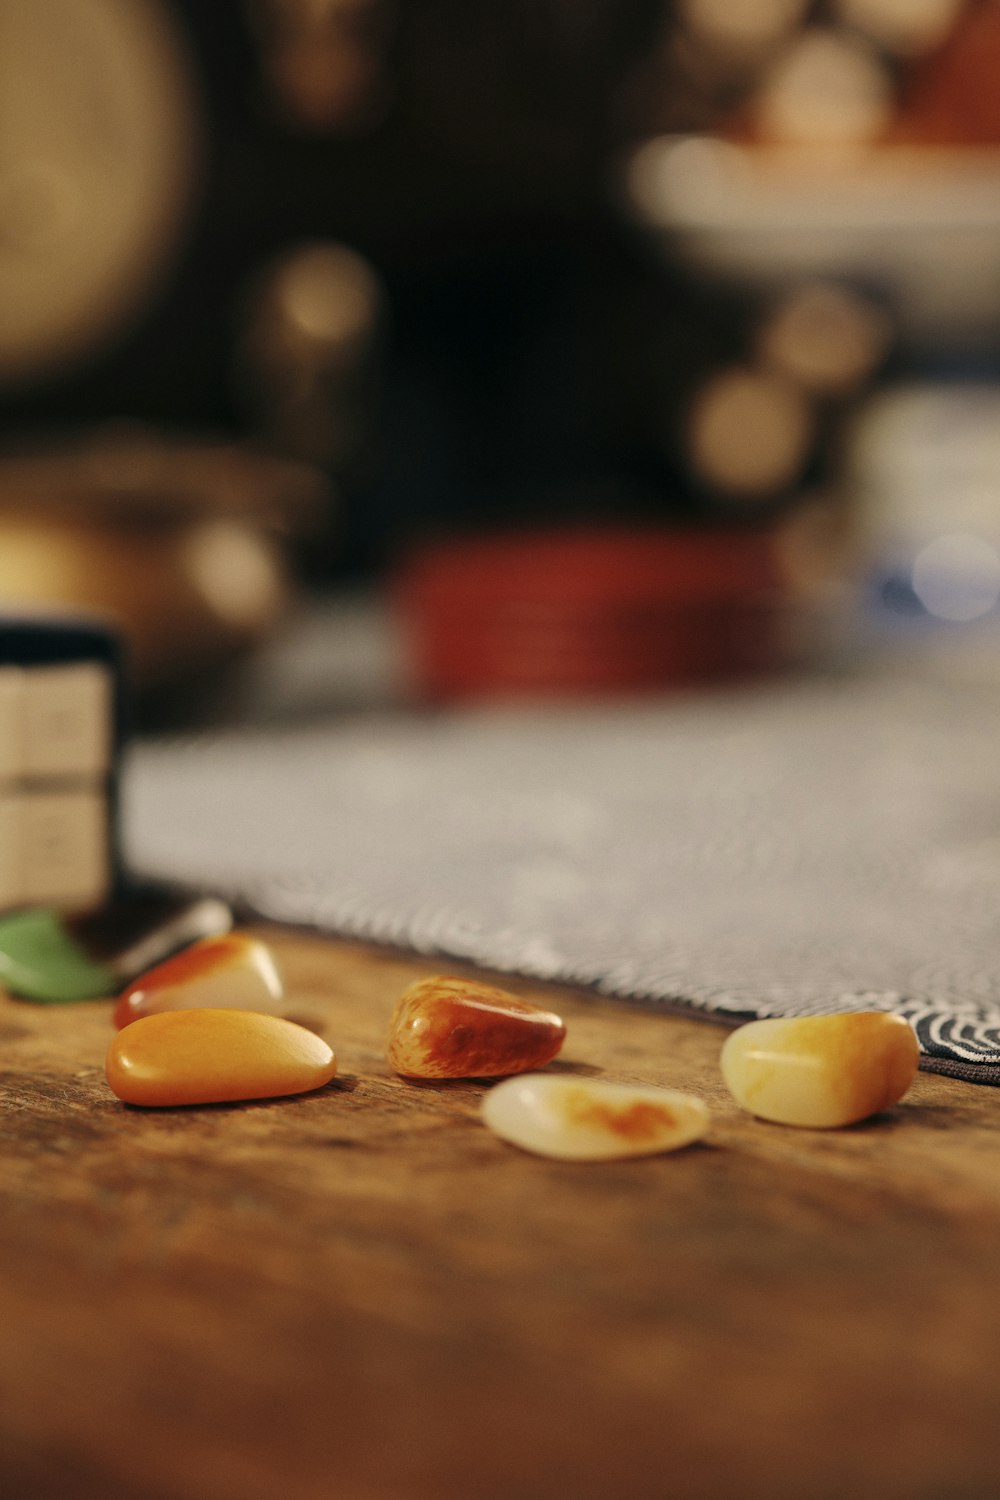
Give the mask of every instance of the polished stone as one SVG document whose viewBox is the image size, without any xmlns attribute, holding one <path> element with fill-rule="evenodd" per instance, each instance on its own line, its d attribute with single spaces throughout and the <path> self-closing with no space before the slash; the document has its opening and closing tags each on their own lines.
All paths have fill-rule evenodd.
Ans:
<svg viewBox="0 0 1000 1500">
<path fill-rule="evenodd" d="M 283 986 L 271 952 L 264 943 L 244 933 L 235 932 L 200 941 L 142 975 L 120 995 L 114 1016 L 116 1026 L 123 1027 L 142 1017 L 167 1011 L 198 1008 L 230 1008 L 284 1014 Z"/>
<path fill-rule="evenodd" d="M 760 1118 L 782 1124 L 829 1129 L 855 1123 L 892 1106 L 904 1095 L 916 1075 L 919 1053 L 915 1032 L 903 1018 L 885 1012 L 857 1012 L 805 1017 L 763 1019 L 740 1027 L 727 1038 L 719 1060 L 726 1085 L 738 1103 Z"/>
<path fill-rule="evenodd" d="M 52 908 L 32 908 L 19 911 L 0 919 L 0 986 L 16 997 L 48 1003 L 63 1003 L 111 996 L 117 987 L 113 970 L 108 963 L 96 960 L 68 928 L 64 914 Z"/>
<path fill-rule="evenodd" d="M 539 1068 L 555 1058 L 565 1038 L 565 1026 L 559 1016 L 527 1003 L 500 988 L 447 976 L 434 976 L 411 985 L 400 998 L 390 1024 L 386 1055 L 394 1070 L 406 1077 L 429 1079 L 498 1077 Z"/>
<path fill-rule="evenodd" d="M 286 1019 L 255 1012 L 227 1009 L 199 1009 L 165 1012 L 140 1019 L 118 1032 L 108 1051 L 105 1065 L 107 1082 L 118 1098 L 129 1104 L 145 1106 L 171 1106 L 241 1101 L 297 1094 L 319 1088 L 335 1077 L 337 1062 L 329 1045 L 314 1033 Z"/>
<path fill-rule="evenodd" d="M 529 1152 L 562 1160 L 597 1161 L 658 1154 L 679 1149 L 705 1136 L 709 1125 L 709 1109 L 698 1097 L 677 1091 L 550 1074 L 529 1074 L 504 1081 L 488 1092 L 482 1103 L 482 1120 L 496 1135 Z"/>
<path fill-rule="evenodd" d="M 137 888 L 89 912 L 68 912 L 49 907 L 24 908 L 0 918 L 0 986 L 19 998 L 46 1003 L 64 1003 L 113 996 L 139 975 L 197 940 L 225 932 L 232 926 L 232 914 L 225 904 L 213 898 L 189 898 Z"/>
</svg>

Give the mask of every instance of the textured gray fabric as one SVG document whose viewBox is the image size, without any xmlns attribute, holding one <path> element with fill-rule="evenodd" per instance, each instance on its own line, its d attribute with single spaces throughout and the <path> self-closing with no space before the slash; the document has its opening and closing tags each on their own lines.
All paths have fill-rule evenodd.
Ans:
<svg viewBox="0 0 1000 1500">
<path fill-rule="evenodd" d="M 604 993 L 703 1011 L 722 1021 L 857 1007 L 899 1010 L 917 1027 L 926 1066 L 991 1083 L 1000 1078 L 1000 696 L 982 689 L 897 681 L 797 683 L 623 708 L 457 712 L 439 716 L 386 713 L 304 727 L 140 744 L 125 778 L 128 855 L 140 873 L 218 891 L 267 917 L 480 963 L 501 970 L 592 986 Z"/>
</svg>

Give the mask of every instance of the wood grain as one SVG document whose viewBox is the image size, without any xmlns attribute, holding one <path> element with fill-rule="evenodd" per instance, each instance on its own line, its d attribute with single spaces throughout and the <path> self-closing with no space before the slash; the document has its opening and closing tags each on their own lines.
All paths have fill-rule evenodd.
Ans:
<svg viewBox="0 0 1000 1500">
<path fill-rule="evenodd" d="M 718 1028 L 524 982 L 507 986 L 562 1013 L 570 1030 L 558 1068 L 693 1089 L 713 1106 L 709 1140 L 674 1156 L 603 1165 L 562 1164 L 531 1157 L 495 1139 L 478 1123 L 479 1085 L 404 1083 L 384 1063 L 384 1027 L 402 988 L 440 965 L 286 932 L 269 933 L 298 1014 L 323 1033 L 340 1056 L 340 1077 L 318 1094 L 258 1104 L 142 1112 L 119 1104 L 103 1082 L 102 1058 L 112 1034 L 109 1003 L 48 1008 L 0 999 L 0 1491 L 8 1500 L 328 1500 L 708 1500 L 987 1500 L 1000 1492 L 1000 1275 L 1000 1092 L 924 1075 L 896 1109 L 864 1125 L 826 1134 L 767 1125 L 740 1114 L 720 1083 Z"/>
</svg>

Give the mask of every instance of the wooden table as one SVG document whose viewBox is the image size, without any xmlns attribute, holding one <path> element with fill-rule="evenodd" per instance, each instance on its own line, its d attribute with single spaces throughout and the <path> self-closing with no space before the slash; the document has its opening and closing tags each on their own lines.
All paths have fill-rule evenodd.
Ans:
<svg viewBox="0 0 1000 1500">
<path fill-rule="evenodd" d="M 143 1112 L 120 1105 L 105 1086 L 101 1061 L 112 1031 L 107 1003 L 49 1008 L 0 999 L 0 1493 L 8 1500 L 332 1500 L 698 1500 L 995 1499 L 1000 1477 L 1000 1092 L 924 1074 L 898 1108 L 863 1126 L 827 1134 L 770 1126 L 739 1113 L 720 1084 L 718 1028 L 525 982 L 508 987 L 560 1009 L 570 1028 L 560 1068 L 692 1089 L 710 1101 L 715 1119 L 708 1141 L 672 1156 L 596 1166 L 536 1159 L 498 1141 L 478 1123 L 479 1086 L 407 1084 L 391 1075 L 381 1052 L 386 1020 L 403 985 L 441 965 L 281 931 L 271 936 L 298 1014 L 322 1030 L 340 1056 L 340 1078 L 315 1095 L 262 1104 Z"/>
</svg>

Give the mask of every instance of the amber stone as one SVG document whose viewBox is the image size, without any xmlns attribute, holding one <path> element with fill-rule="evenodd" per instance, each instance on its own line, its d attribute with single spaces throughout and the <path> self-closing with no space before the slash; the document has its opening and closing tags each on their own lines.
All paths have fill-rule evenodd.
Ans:
<svg viewBox="0 0 1000 1500">
<path fill-rule="evenodd" d="M 245 933 L 235 932 L 199 941 L 168 960 L 146 971 L 122 993 L 115 1008 L 114 1023 L 120 1028 L 140 1018 L 165 1011 L 194 1008 L 228 1008 L 283 1013 L 283 986 L 268 946 Z"/>
<path fill-rule="evenodd" d="M 739 1104 L 762 1119 L 783 1124 L 828 1129 L 855 1123 L 894 1105 L 911 1085 L 918 1067 L 919 1050 L 915 1032 L 903 1018 L 886 1012 L 851 1012 L 818 1016 L 764 1019 L 740 1027 L 726 1039 L 719 1061 L 727 1087 Z"/>
<path fill-rule="evenodd" d="M 401 997 L 392 1018 L 386 1051 L 390 1065 L 403 1076 L 427 1079 L 499 1077 L 540 1068 L 553 1059 L 559 1051 L 565 1038 L 565 1026 L 559 1016 L 527 1003 L 500 988 L 447 976 L 435 976 L 412 984 Z"/>
<path fill-rule="evenodd" d="M 336 1057 L 326 1042 L 307 1029 L 285 1019 L 251 1011 L 207 1008 L 171 1011 L 143 1018 L 120 1030 L 109 1048 L 105 1065 L 107 1080 L 113 1092 L 126 1103 L 148 1106 L 190 1105 L 265 1098 L 301 1093 L 321 1087 L 336 1074 Z"/>
</svg>

